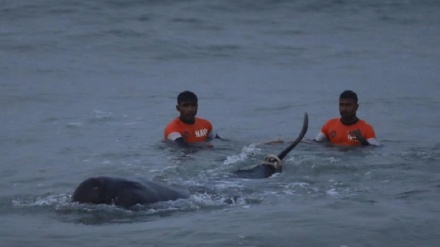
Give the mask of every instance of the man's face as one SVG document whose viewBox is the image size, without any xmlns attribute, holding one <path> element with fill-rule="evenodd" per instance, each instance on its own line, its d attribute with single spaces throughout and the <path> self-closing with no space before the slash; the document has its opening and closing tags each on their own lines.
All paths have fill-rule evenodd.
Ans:
<svg viewBox="0 0 440 247">
<path fill-rule="evenodd" d="M 194 122 L 195 118 L 195 117 L 197 114 L 198 107 L 198 103 L 194 101 L 181 101 L 176 107 L 176 108 L 180 113 L 180 117 L 183 121 L 191 123 Z"/>
<path fill-rule="evenodd" d="M 350 119 L 356 116 L 356 112 L 358 108 L 358 104 L 353 100 L 355 99 L 339 99 L 339 108 L 340 114 L 342 119 Z"/>
</svg>

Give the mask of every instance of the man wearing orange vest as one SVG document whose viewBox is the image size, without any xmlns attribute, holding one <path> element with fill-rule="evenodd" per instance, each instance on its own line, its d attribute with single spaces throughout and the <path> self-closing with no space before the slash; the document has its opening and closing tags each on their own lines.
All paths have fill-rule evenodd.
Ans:
<svg viewBox="0 0 440 247">
<path fill-rule="evenodd" d="M 358 101 L 357 94 L 350 90 L 346 90 L 340 95 L 339 102 L 339 111 L 342 118 L 334 118 L 327 121 L 321 129 L 314 140 L 320 142 L 329 141 L 334 144 L 344 146 L 363 146 L 370 145 L 379 146 L 379 142 L 377 141 L 373 127 L 365 121 L 360 119 L 356 116 L 356 112 L 359 106 Z"/>
<path fill-rule="evenodd" d="M 164 131 L 164 139 L 174 141 L 183 146 L 187 146 L 191 143 L 196 143 L 205 142 L 216 138 L 221 139 L 215 132 L 211 123 L 207 120 L 202 118 L 196 117 L 198 108 L 198 98 L 193 92 L 185 91 L 178 94 L 176 108 L 180 115 L 170 122 L 166 127 Z"/>
</svg>

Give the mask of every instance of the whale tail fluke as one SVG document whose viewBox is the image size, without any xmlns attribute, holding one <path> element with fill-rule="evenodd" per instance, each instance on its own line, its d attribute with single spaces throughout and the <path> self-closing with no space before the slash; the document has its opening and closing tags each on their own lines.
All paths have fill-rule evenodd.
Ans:
<svg viewBox="0 0 440 247">
<path fill-rule="evenodd" d="M 304 137 L 307 132 L 308 128 L 308 115 L 309 114 L 305 113 L 303 121 L 303 125 L 300 133 L 294 142 L 291 144 L 278 154 L 278 158 L 281 160 L 283 160 L 292 149 L 298 144 L 299 144 Z"/>
<path fill-rule="evenodd" d="M 237 170 L 234 173 L 237 177 L 242 178 L 247 178 L 254 179 L 265 178 L 269 177 L 275 173 L 282 172 L 282 161 L 293 148 L 299 144 L 304 137 L 307 132 L 308 128 L 308 115 L 309 114 L 305 113 L 302 128 L 300 133 L 294 142 L 287 147 L 283 150 L 277 155 L 270 155 L 266 156 L 264 163 L 256 166 L 250 169 Z"/>
</svg>

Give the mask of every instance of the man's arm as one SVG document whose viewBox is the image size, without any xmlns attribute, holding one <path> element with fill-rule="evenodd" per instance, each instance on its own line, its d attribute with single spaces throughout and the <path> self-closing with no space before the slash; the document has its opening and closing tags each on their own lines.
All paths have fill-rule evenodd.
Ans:
<svg viewBox="0 0 440 247">
<path fill-rule="evenodd" d="M 369 143 L 366 139 L 362 134 L 360 130 L 361 129 L 355 129 L 357 130 L 350 131 L 349 134 L 353 136 L 359 141 L 362 146 L 366 146 L 370 145 Z"/>
<path fill-rule="evenodd" d="M 214 131 L 216 130 L 211 130 L 208 134 L 207 136 L 207 140 L 211 140 L 215 139 L 226 140 L 222 138 Z"/>
<path fill-rule="evenodd" d="M 179 146 L 186 147 L 190 147 L 191 145 L 185 141 L 183 137 L 179 137 L 174 140 Z"/>
<path fill-rule="evenodd" d="M 190 147 L 190 144 L 186 142 L 179 132 L 172 132 L 168 134 L 167 139 L 167 140 L 172 141 L 178 144 L 179 146 L 184 147 Z"/>
<path fill-rule="evenodd" d="M 367 145 L 379 146 L 379 142 L 374 138 L 370 138 L 367 140 L 362 134 L 359 128 L 355 130 L 350 132 L 350 135 L 356 136 L 354 137 L 360 142 L 362 146 L 369 146 Z"/>
<path fill-rule="evenodd" d="M 327 137 L 326 138 L 325 134 L 320 131 L 315 138 L 314 140 L 313 138 L 313 141 L 320 142 L 329 141 Z"/>
</svg>

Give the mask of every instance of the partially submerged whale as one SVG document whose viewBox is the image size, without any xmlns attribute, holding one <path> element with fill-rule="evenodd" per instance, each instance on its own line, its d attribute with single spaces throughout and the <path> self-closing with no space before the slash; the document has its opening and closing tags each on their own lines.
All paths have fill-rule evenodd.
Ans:
<svg viewBox="0 0 440 247">
<path fill-rule="evenodd" d="M 188 197 L 187 194 L 176 189 L 149 180 L 140 182 L 122 178 L 101 176 L 89 178 L 80 183 L 73 193 L 72 198 L 72 202 L 98 204 L 113 204 L 121 207 L 128 208 L 138 204 L 143 205 L 163 201 L 175 200 Z"/>
<path fill-rule="evenodd" d="M 299 135 L 294 142 L 287 147 L 276 156 L 274 155 L 268 155 L 266 158 L 264 163 L 249 169 L 238 170 L 233 173 L 236 177 L 240 178 L 255 179 L 267 178 L 271 176 L 275 173 L 282 172 L 282 161 L 293 148 L 302 140 L 306 133 L 308 128 L 308 114 L 305 112 L 302 129 Z"/>
<path fill-rule="evenodd" d="M 113 204 L 120 207 L 129 208 L 135 205 L 142 205 L 164 201 L 176 200 L 189 197 L 189 195 L 183 192 L 163 184 L 147 180 L 141 182 L 115 177 L 100 176 L 89 178 L 80 183 L 73 193 L 72 198 L 73 202 L 97 204 Z M 267 156 L 265 162 L 250 169 L 238 170 L 234 172 L 235 177 L 253 179 L 266 178 L 276 173 L 282 172 L 282 161 L 293 148 L 302 140 L 306 133 L 308 128 L 308 115 L 305 113 L 302 130 L 296 140 L 276 156 L 272 155 Z"/>
</svg>

